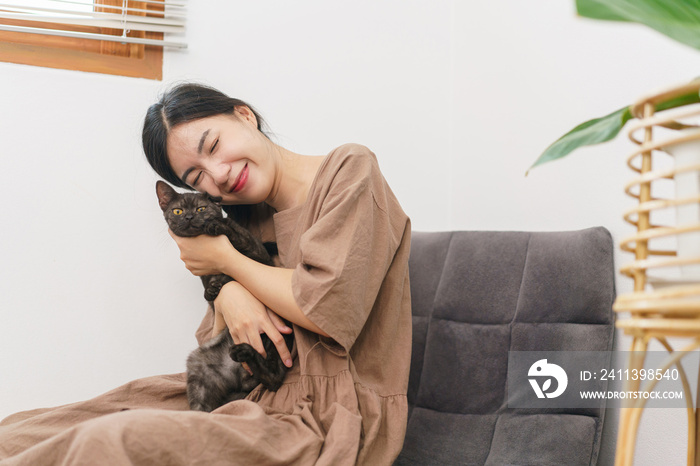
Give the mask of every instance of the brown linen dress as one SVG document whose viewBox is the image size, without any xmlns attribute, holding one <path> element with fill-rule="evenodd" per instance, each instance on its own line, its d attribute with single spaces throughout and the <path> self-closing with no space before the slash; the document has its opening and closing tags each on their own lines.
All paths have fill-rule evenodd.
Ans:
<svg viewBox="0 0 700 466">
<path fill-rule="evenodd" d="M 184 374 L 160 376 L 137 380 L 91 400 L 59 407 L 18 413 L 0 422 L 0 465 L 158 465 L 297 464 L 340 465 L 345 464 L 390 465 L 401 450 L 406 427 L 407 409 L 406 395 L 411 351 L 411 319 L 408 262 L 410 246 L 410 222 L 381 174 L 375 155 L 362 145 L 346 144 L 332 151 L 323 161 L 304 205 L 274 214 L 273 221 L 282 266 L 295 269 L 292 281 L 295 298 L 305 315 L 331 337 L 325 338 L 294 325 L 297 357 L 282 387 L 275 393 L 258 386 L 245 400 L 234 401 L 210 413 L 187 411 Z M 208 312 L 197 333 L 200 343 L 211 331 L 213 320 Z"/>
</svg>

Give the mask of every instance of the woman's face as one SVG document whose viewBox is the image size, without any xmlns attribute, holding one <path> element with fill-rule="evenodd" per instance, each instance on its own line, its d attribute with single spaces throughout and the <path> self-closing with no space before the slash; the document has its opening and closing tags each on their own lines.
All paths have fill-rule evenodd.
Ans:
<svg viewBox="0 0 700 466">
<path fill-rule="evenodd" d="M 270 142 L 257 128 L 255 117 L 247 107 L 239 107 L 233 115 L 219 115 L 195 120 L 175 126 L 169 133 L 167 141 L 167 150 L 170 163 L 177 176 L 191 187 L 215 197 L 220 196 L 224 204 L 254 204 L 262 202 L 270 197 L 275 179 L 276 167 L 270 146 Z"/>
</svg>

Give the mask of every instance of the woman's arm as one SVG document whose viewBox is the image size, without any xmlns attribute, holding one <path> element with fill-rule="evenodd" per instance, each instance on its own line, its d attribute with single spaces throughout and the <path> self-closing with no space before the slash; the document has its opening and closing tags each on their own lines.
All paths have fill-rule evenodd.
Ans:
<svg viewBox="0 0 700 466">
<path fill-rule="evenodd" d="M 283 318 L 313 332 L 328 337 L 326 333 L 307 318 L 298 305 L 294 297 L 292 287 L 292 277 L 294 270 L 277 267 L 271 267 L 250 259 L 231 247 L 229 251 L 230 258 L 226 259 L 222 266 L 221 272 L 233 278 L 241 284 L 270 309 Z"/>
<path fill-rule="evenodd" d="M 231 276 L 254 296 L 275 313 L 289 321 L 320 335 L 329 336 L 307 318 L 297 304 L 292 291 L 292 281 L 293 269 L 266 266 L 243 255 L 234 248 L 225 236 L 212 237 L 206 235 L 190 238 L 182 238 L 171 233 L 181 252 L 181 258 L 192 273 L 197 276 L 221 273 Z"/>
</svg>

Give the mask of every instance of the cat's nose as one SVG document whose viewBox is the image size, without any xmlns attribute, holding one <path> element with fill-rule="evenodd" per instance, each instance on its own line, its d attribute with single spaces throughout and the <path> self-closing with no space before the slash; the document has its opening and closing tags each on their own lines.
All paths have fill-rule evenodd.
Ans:
<svg viewBox="0 0 700 466">
<path fill-rule="evenodd" d="M 189 221 L 190 219 L 191 221 L 194 217 L 194 215 L 192 214 L 186 214 L 184 218 Z"/>
</svg>

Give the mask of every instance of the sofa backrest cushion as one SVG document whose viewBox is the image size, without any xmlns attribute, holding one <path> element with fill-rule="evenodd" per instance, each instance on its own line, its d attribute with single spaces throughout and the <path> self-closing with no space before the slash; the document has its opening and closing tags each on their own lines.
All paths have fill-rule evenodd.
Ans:
<svg viewBox="0 0 700 466">
<path fill-rule="evenodd" d="M 600 444 L 604 409 L 535 410 L 511 409 L 506 406 L 508 351 L 611 350 L 614 332 L 612 306 L 615 295 L 612 239 L 608 231 L 601 227 L 571 232 L 413 232 L 410 268 L 413 320 L 413 353 L 408 393 L 409 421 L 403 450 L 396 464 L 559 464 L 595 464 Z"/>
</svg>

